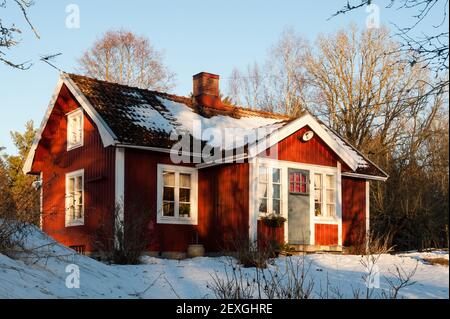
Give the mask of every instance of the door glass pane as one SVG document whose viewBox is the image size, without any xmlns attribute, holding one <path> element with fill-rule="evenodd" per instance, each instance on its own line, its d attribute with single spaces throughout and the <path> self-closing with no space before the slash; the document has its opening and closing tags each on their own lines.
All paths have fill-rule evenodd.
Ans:
<svg viewBox="0 0 450 319">
<path fill-rule="evenodd" d="M 334 188 L 334 175 L 326 175 L 326 188 Z"/>
<path fill-rule="evenodd" d="M 336 216 L 335 215 L 335 205 L 331 204 L 328 204 L 327 207 L 327 216 L 332 217 Z"/>
<path fill-rule="evenodd" d="M 303 183 L 302 183 L 300 188 L 300 192 L 302 193 L 306 193 L 307 191 L 307 185 Z"/>
<path fill-rule="evenodd" d="M 175 186 L 175 173 L 171 172 L 163 172 L 164 187 L 165 186 Z"/>
<path fill-rule="evenodd" d="M 279 184 L 273 184 L 272 187 L 272 198 L 277 199 L 281 198 L 280 197 L 280 191 L 281 185 Z"/>
<path fill-rule="evenodd" d="M 314 193 L 315 197 L 314 195 L 315 199 L 315 202 L 320 202 L 318 203 L 322 202 L 322 191 L 321 193 L 320 189 L 316 189 Z"/>
<path fill-rule="evenodd" d="M 267 197 L 267 184 L 259 183 L 258 186 L 259 190 L 258 191 L 258 196 L 259 198 L 263 197 Z"/>
<path fill-rule="evenodd" d="M 294 184 L 295 183 L 291 182 L 289 184 L 289 190 L 290 192 L 294 192 L 294 188 L 295 190 L 294 185 Z"/>
<path fill-rule="evenodd" d="M 273 199 L 272 204 L 272 209 L 274 214 L 280 214 L 280 200 L 278 199 Z"/>
<path fill-rule="evenodd" d="M 262 182 L 268 182 L 268 171 L 266 167 L 259 167 L 259 181 Z"/>
<path fill-rule="evenodd" d="M 180 187 L 186 188 L 190 188 L 191 182 L 191 175 L 189 174 L 180 174 Z"/>
<path fill-rule="evenodd" d="M 267 199 L 260 199 L 259 202 L 259 212 L 262 213 L 267 213 Z"/>
<path fill-rule="evenodd" d="M 274 168 L 272 171 L 272 182 L 275 183 L 280 183 L 280 169 Z"/>
<path fill-rule="evenodd" d="M 327 190 L 326 193 L 327 198 L 326 199 L 327 203 L 334 203 L 335 199 L 335 194 L 334 190 Z"/>
<path fill-rule="evenodd" d="M 317 203 L 316 201 L 315 206 L 315 216 L 322 216 L 321 205 L 321 203 Z"/>
</svg>

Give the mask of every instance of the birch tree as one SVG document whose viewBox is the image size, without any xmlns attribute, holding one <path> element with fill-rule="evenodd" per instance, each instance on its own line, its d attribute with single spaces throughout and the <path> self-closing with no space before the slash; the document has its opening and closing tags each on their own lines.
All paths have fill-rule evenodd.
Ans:
<svg viewBox="0 0 450 319">
<path fill-rule="evenodd" d="M 135 34 L 129 31 L 124 30 L 112 31 L 107 32 L 93 44 L 93 46 L 84 53 L 79 60 L 79 71 L 88 76 L 107 81 L 147 89 L 166 91 L 174 86 L 174 75 L 163 62 L 163 54 L 152 46 L 149 39 Z"/>
</svg>

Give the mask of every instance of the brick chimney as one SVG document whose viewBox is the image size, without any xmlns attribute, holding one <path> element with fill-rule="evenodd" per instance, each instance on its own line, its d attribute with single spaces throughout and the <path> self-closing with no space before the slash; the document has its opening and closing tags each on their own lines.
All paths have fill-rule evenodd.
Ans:
<svg viewBox="0 0 450 319">
<path fill-rule="evenodd" d="M 224 108 L 219 95 L 219 75 L 209 73 L 205 72 L 201 72 L 193 76 L 193 94 L 196 101 L 199 105 L 212 108 L 221 109 Z"/>
</svg>

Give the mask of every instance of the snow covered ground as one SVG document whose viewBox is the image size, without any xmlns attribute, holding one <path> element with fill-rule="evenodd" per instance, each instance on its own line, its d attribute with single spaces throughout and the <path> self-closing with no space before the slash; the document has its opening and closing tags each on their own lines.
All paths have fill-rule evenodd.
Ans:
<svg viewBox="0 0 450 319">
<path fill-rule="evenodd" d="M 38 251 L 41 256 L 50 254 L 59 257 L 39 258 L 27 254 L 23 260 L 14 260 L 0 254 L 0 298 L 215 298 L 212 292 L 207 286 L 213 273 L 224 276 L 224 268 L 228 261 L 228 257 L 208 257 L 189 259 L 179 261 L 145 257 L 142 265 L 124 266 L 103 264 L 87 257 L 74 254 L 72 250 L 55 243 L 40 231 L 36 230 L 29 236 L 28 247 L 41 247 Z M 417 283 L 401 291 L 401 298 L 449 298 L 449 271 L 447 266 L 427 264 L 422 258 L 444 258 L 448 260 L 448 252 L 432 252 L 426 253 L 410 252 L 396 255 L 382 255 L 377 264 L 380 270 L 381 289 L 388 287 L 384 276 L 392 277 L 391 271 L 395 270 L 394 265 L 400 265 L 407 271 L 412 269 L 417 265 L 417 270 L 413 279 Z M 317 294 L 320 288 L 326 286 L 327 278 L 330 285 L 338 287 L 348 299 L 352 297 L 352 290 L 356 287 L 366 289 L 362 276 L 366 273 L 360 262 L 362 256 L 330 254 L 312 254 L 306 256 L 306 264 L 311 265 L 308 274 L 308 279 L 313 279 L 315 283 L 314 290 Z M 70 264 L 78 265 L 80 272 L 80 288 L 67 288 L 65 279 L 72 274 L 65 271 Z M 279 257 L 273 267 L 283 268 L 287 257 Z M 254 269 L 244 269 L 249 276 L 253 275 Z"/>
</svg>

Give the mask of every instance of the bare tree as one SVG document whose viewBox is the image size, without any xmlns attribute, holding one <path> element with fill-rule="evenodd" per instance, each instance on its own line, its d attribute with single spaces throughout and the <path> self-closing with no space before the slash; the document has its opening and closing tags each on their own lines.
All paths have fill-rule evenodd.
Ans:
<svg viewBox="0 0 450 319">
<path fill-rule="evenodd" d="M 306 104 L 304 92 L 306 85 L 302 67 L 302 61 L 306 52 L 307 44 L 305 40 L 291 28 L 286 28 L 281 35 L 280 40 L 271 47 L 267 60 L 262 67 L 257 62 L 247 66 L 244 73 L 234 68 L 228 84 L 228 94 L 238 101 L 241 101 L 251 107 L 275 112 L 279 112 L 295 116 L 299 114 L 305 108 Z"/>
<path fill-rule="evenodd" d="M 408 61 L 412 64 L 420 64 L 434 70 L 436 74 L 444 73 L 448 75 L 444 77 L 440 77 L 441 81 L 435 82 L 434 86 L 430 87 L 429 93 L 434 93 L 444 87 L 448 86 L 449 54 L 448 8 L 449 0 L 385 0 L 385 7 L 389 9 L 401 10 L 407 13 L 412 13 L 413 22 L 409 25 L 395 25 L 397 30 L 395 34 L 402 42 L 398 50 L 408 54 Z M 376 1 L 370 0 L 349 0 L 345 6 L 335 12 L 332 16 L 342 15 L 367 6 L 372 4 Z M 432 24 L 432 32 L 427 33 L 423 31 L 423 26 Z"/>
<path fill-rule="evenodd" d="M 19 45 L 19 41 L 16 37 L 22 33 L 22 29 L 18 27 L 14 24 L 7 25 L 0 16 L 0 61 L 13 68 L 20 69 L 24 70 L 29 68 L 32 65 L 28 62 L 19 63 L 14 62 L 6 56 L 6 52 L 4 49 L 8 50 L 15 46 Z M 14 0 L 10 1 L 6 0 L 0 0 L 0 9 L 6 9 L 9 3 L 16 5 L 22 14 L 25 21 L 31 29 L 35 36 L 39 39 L 40 37 L 36 29 L 31 22 L 28 15 L 28 8 L 34 4 L 34 1 L 30 0 Z"/>
<path fill-rule="evenodd" d="M 79 60 L 79 70 L 83 73 L 89 76 L 108 81 L 141 88 L 165 91 L 173 87 L 174 75 L 164 64 L 162 53 L 153 48 L 148 38 L 138 36 L 129 31 L 123 30 L 114 31 L 112 30 L 107 32 L 98 40 L 94 44 L 90 49 L 85 52 Z"/>
</svg>

